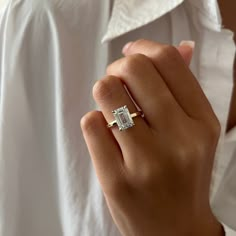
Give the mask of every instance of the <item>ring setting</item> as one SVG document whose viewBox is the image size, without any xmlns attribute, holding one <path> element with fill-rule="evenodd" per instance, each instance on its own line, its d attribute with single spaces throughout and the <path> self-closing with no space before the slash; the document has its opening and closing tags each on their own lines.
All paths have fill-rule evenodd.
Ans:
<svg viewBox="0 0 236 236">
<path fill-rule="evenodd" d="M 134 113 L 130 114 L 128 107 L 126 105 L 124 106 L 119 108 L 112 111 L 113 114 L 115 118 L 115 120 L 107 124 L 107 127 L 110 128 L 117 125 L 120 131 L 123 131 L 132 127 L 135 125 L 133 118 L 140 116 L 144 117 L 143 116 L 143 112 L 142 111 L 138 111 Z"/>
</svg>

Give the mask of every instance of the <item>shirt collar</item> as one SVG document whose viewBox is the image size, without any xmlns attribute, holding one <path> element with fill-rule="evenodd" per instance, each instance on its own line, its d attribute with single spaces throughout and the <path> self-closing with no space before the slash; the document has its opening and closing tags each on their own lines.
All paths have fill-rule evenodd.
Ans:
<svg viewBox="0 0 236 236">
<path fill-rule="evenodd" d="M 185 1 L 187 1 L 198 9 L 204 19 L 204 24 L 208 27 L 214 30 L 220 30 L 221 26 L 221 19 L 218 6 L 217 0 L 154 0 L 114 0 L 114 3 L 111 17 L 109 21 L 107 30 L 101 42 L 109 41 L 126 33 L 136 29 L 145 25 L 159 18 L 165 14 L 171 11 Z"/>
</svg>

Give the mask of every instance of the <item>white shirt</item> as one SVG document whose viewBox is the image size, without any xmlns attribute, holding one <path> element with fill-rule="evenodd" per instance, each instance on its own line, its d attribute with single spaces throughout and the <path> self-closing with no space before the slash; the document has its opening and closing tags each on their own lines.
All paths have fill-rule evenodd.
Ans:
<svg viewBox="0 0 236 236">
<path fill-rule="evenodd" d="M 111 218 L 95 174 L 79 125 L 82 115 L 96 107 L 91 95 L 92 88 L 95 81 L 103 77 L 107 65 L 121 56 L 121 47 L 129 41 L 144 38 L 176 45 L 182 40 L 195 40 L 196 48 L 191 68 L 199 81 L 222 125 L 222 133 L 217 150 L 212 180 L 211 197 L 212 209 L 220 221 L 225 224 L 226 236 L 236 235 L 236 191 L 236 129 L 224 136 L 233 82 L 232 76 L 235 51 L 232 31 L 222 29 L 221 18 L 216 0 L 114 0 L 114 5 L 108 0 L 2 0 L 0 12 L 0 176 L 0 236 L 116 236 L 120 235 Z"/>
</svg>

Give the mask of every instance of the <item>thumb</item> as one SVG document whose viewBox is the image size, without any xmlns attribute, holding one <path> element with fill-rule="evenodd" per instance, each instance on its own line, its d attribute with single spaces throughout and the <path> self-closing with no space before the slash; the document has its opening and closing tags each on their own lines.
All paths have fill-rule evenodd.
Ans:
<svg viewBox="0 0 236 236">
<path fill-rule="evenodd" d="M 191 62 L 193 54 L 193 53 L 195 46 L 195 42 L 193 41 L 182 41 L 177 48 L 182 57 L 187 65 L 189 66 Z"/>
</svg>

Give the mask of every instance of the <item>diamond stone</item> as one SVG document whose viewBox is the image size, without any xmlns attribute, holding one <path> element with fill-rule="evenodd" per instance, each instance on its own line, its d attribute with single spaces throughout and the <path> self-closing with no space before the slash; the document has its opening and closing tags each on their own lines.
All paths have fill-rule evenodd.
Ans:
<svg viewBox="0 0 236 236">
<path fill-rule="evenodd" d="M 115 118 L 120 131 L 126 130 L 127 129 L 135 125 L 128 109 L 127 106 L 122 106 L 124 107 L 121 107 L 113 111 L 112 112 Z"/>
</svg>

